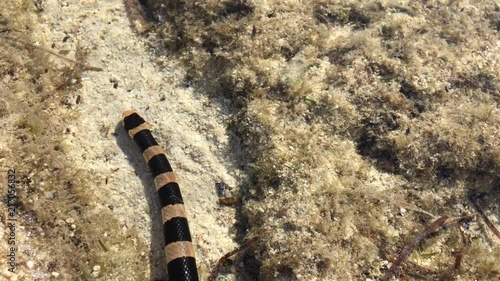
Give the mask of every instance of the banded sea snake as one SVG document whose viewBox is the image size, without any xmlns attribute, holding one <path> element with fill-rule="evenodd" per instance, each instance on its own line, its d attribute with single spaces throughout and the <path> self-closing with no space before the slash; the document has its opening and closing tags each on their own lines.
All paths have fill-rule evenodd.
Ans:
<svg viewBox="0 0 500 281">
<path fill-rule="evenodd" d="M 152 173 L 154 178 L 155 187 L 161 203 L 161 210 L 163 223 L 164 245 L 166 256 L 169 281 L 198 281 L 199 279 L 196 266 L 195 255 L 185 209 L 179 186 L 170 164 L 161 146 L 157 143 L 144 119 L 137 114 L 134 110 L 128 110 L 123 113 L 122 123 L 125 129 L 141 150 L 142 154 Z"/>
</svg>

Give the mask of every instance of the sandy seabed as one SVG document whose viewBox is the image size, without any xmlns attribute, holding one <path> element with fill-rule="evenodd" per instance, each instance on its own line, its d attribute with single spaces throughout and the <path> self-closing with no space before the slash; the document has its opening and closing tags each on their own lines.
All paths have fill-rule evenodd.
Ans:
<svg viewBox="0 0 500 281">
<path fill-rule="evenodd" d="M 0 81 L 0 155 L 2 190 L 1 235 L 2 280 L 166 280 L 161 221 L 152 178 L 142 157 L 119 123 L 123 110 L 134 108 L 146 119 L 170 159 L 182 189 L 194 242 L 200 274 L 204 280 L 220 258 L 252 237 L 260 236 L 259 241 L 223 268 L 222 280 L 376 280 L 386 273 L 399 251 L 436 219 L 445 215 L 453 222 L 421 242 L 393 277 L 403 279 L 499 280 L 499 240 L 476 211 L 475 201 L 498 229 L 499 223 L 500 126 L 499 89 L 500 74 L 499 3 L 494 1 L 424 1 L 418 4 L 407 1 L 215 1 L 195 2 L 149 1 L 145 7 L 134 1 L 92 1 L 13 0 L 0 4 L 1 45 Z M 11 240 L 15 242 L 15 275 L 6 264 Z M 218 204 L 220 196 L 237 199 L 233 206 Z M 15 177 L 16 186 L 7 185 Z M 14 189 L 16 197 L 7 196 Z"/>
</svg>

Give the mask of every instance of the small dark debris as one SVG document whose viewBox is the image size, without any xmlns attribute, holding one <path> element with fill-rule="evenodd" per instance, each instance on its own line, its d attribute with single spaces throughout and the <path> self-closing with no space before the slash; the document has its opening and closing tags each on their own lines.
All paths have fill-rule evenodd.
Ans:
<svg viewBox="0 0 500 281">
<path fill-rule="evenodd" d="M 99 239 L 98 238 L 98 242 L 103 250 L 106 252 L 108 252 L 108 249 L 103 242 Z"/>
<path fill-rule="evenodd" d="M 30 177 L 23 175 L 21 178 L 20 184 L 21 182 L 21 184 L 26 186 L 29 187 L 31 186 L 32 180 Z"/>
<path fill-rule="evenodd" d="M 237 204 L 237 202 L 236 198 L 232 197 L 228 197 L 224 198 L 219 198 L 218 202 L 220 205 L 227 206 L 233 206 Z"/>
<path fill-rule="evenodd" d="M 111 84 L 112 83 L 113 84 L 113 88 L 116 89 L 118 88 L 118 81 L 119 83 L 118 79 L 114 78 L 110 78 L 109 80 Z"/>
<path fill-rule="evenodd" d="M 224 197 L 227 185 L 223 182 L 216 182 L 215 185 L 216 193 L 218 197 Z"/>
<path fill-rule="evenodd" d="M 74 184 L 72 182 L 68 181 L 65 183 L 65 188 L 69 190 L 73 188 L 74 186 Z"/>
<path fill-rule="evenodd" d="M 56 270 L 58 262 L 56 261 L 58 260 L 54 260 L 50 262 L 49 262 L 47 266 L 47 270 L 50 272 L 54 272 Z"/>
<path fill-rule="evenodd" d="M 60 102 L 62 106 L 63 105 L 66 108 L 71 109 L 73 105 L 73 103 L 70 96 L 66 96 L 62 97 Z"/>
<path fill-rule="evenodd" d="M 300 50 L 296 49 L 292 49 L 285 47 L 281 47 L 281 49 L 280 51 L 282 55 L 285 59 L 287 61 L 288 61 L 294 57 L 298 52 Z"/>
</svg>

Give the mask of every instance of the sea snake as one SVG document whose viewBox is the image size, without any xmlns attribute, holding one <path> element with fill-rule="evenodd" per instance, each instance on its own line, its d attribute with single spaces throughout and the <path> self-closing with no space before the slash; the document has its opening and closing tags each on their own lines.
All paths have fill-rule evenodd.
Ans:
<svg viewBox="0 0 500 281">
<path fill-rule="evenodd" d="M 157 142 L 151 133 L 148 124 L 133 110 L 128 110 L 123 113 L 122 124 L 129 135 L 135 142 L 143 153 L 143 156 L 153 175 L 157 193 L 161 202 L 164 238 L 164 248 L 166 256 L 169 281 L 198 281 L 199 279 L 196 266 L 195 255 L 185 209 L 179 186 L 170 164 L 162 148 Z"/>
</svg>

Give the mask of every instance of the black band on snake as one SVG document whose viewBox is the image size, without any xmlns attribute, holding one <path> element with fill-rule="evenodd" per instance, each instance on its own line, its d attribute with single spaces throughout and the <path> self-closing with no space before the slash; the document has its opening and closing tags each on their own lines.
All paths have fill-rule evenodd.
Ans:
<svg viewBox="0 0 500 281">
<path fill-rule="evenodd" d="M 166 255 L 169 281 L 199 281 L 197 270 L 193 245 L 183 201 L 178 183 L 168 160 L 163 150 L 152 135 L 148 125 L 134 110 L 128 110 L 123 113 L 123 125 L 129 135 L 136 143 L 140 149 L 147 164 L 152 172 L 157 193 L 161 202 L 164 238 L 164 248 Z"/>
</svg>

